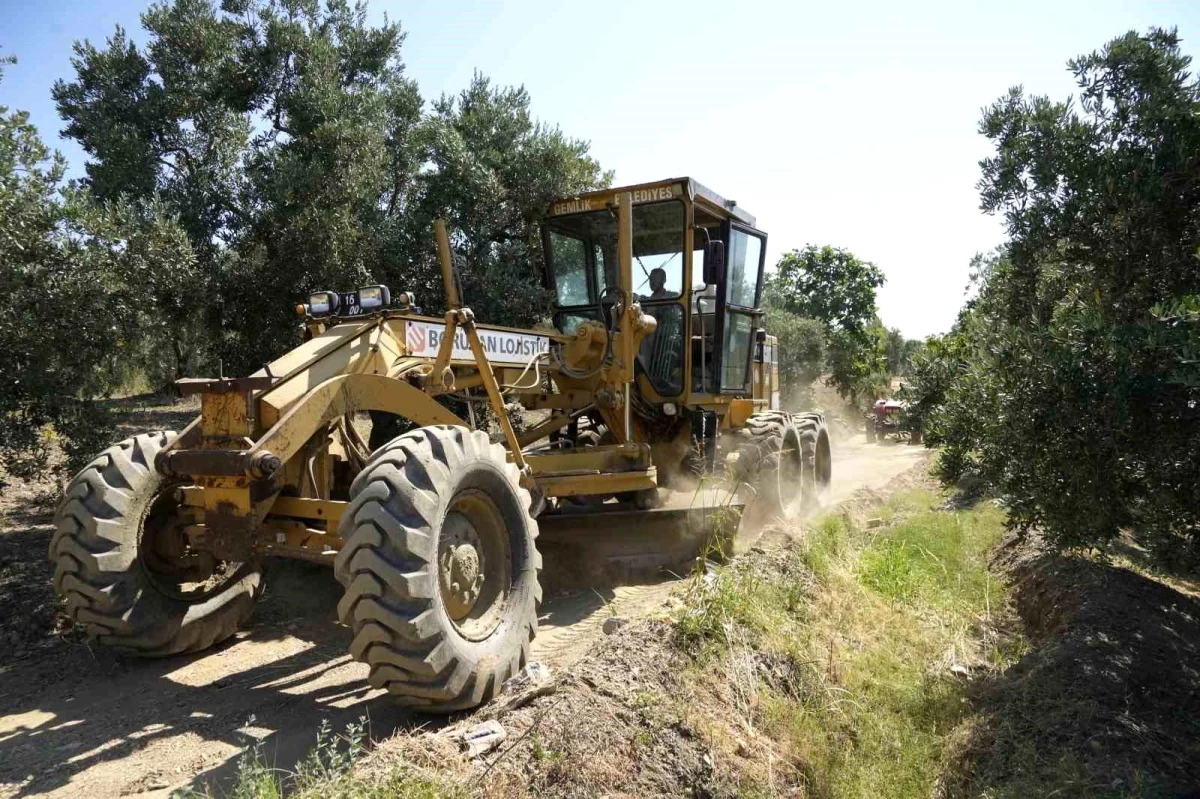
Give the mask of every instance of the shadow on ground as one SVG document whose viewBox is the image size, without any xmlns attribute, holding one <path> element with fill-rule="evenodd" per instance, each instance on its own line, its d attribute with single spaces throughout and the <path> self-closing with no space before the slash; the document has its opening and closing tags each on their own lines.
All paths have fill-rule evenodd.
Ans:
<svg viewBox="0 0 1200 799">
<path fill-rule="evenodd" d="M 47 558 L 57 488 L 50 478 L 36 483 L 11 482 L 0 497 L 0 669 L 0 795 L 26 796 L 49 793 L 86 796 L 114 796 L 179 786 L 187 783 L 225 785 L 233 775 L 240 750 L 260 740 L 264 758 L 288 769 L 312 747 L 322 719 L 337 729 L 368 716 L 373 737 L 387 736 L 412 720 L 366 681 L 366 668 L 348 657 L 349 631 L 336 623 L 335 609 L 342 592 L 329 569 L 300 563 L 268 562 L 267 589 L 247 628 L 223 645 L 199 654 L 149 661 L 123 659 L 89 643 L 72 629 L 51 586 L 52 567 Z M 198 412 L 197 402 L 144 395 L 109 402 L 119 424 L 114 439 L 156 429 L 182 429 Z"/>
<path fill-rule="evenodd" d="M 235 779 L 241 751 L 259 741 L 262 759 L 287 773 L 308 754 L 323 720 L 337 732 L 365 717 L 371 738 L 378 740 L 418 725 L 440 726 L 449 719 L 413 716 L 367 683 L 367 668 L 349 656 L 350 631 L 336 622 L 336 605 L 343 591 L 327 567 L 292 561 L 268 560 L 265 592 L 247 627 L 228 642 L 201 653 L 158 660 L 123 659 L 72 632 L 50 584 L 52 568 L 45 555 L 51 534 L 50 511 L 37 503 L 19 509 L 10 504 L 0 542 L 0 602 L 18 611 L 0 616 L 0 642 L 20 640 L 20 648 L 4 647 L 0 658 L 0 795 L 27 796 L 46 794 L 113 796 L 190 786 L 224 795 Z M 551 652 L 573 650 L 589 642 L 582 620 L 605 617 L 599 611 L 616 600 L 611 587 L 559 596 L 547 603 L 539 645 Z"/>
<path fill-rule="evenodd" d="M 952 737 L 951 755 L 941 788 L 943 796 L 1025 797 L 1045 794 L 1053 786 L 1055 796 L 1185 796 L 1200 788 L 1200 602 L 1193 596 L 1135 571 L 1081 556 L 1055 554 L 1035 541 L 1021 543 L 1013 540 L 997 553 L 996 563 L 1012 580 L 1017 610 L 1030 636 L 1033 648 L 1013 668 L 975 688 L 976 716 Z"/>
<path fill-rule="evenodd" d="M 0 609 L 0 672 L 9 663 L 23 657 L 30 656 L 55 643 L 59 603 L 50 582 L 53 569 L 46 555 L 53 530 L 51 519 L 53 509 L 35 489 L 6 496 L 0 515 Z"/>
<path fill-rule="evenodd" d="M 25 796 L 57 791 L 80 795 L 115 795 L 176 786 L 187 781 L 215 786 L 219 796 L 235 775 L 239 750 L 261 740 L 263 758 L 283 769 L 290 769 L 312 748 L 320 721 L 327 719 L 336 731 L 365 716 L 373 738 L 387 736 L 413 722 L 411 717 L 366 682 L 366 669 L 348 656 L 349 631 L 335 622 L 335 605 L 342 591 L 327 568 L 278 561 L 269 565 L 268 590 L 249 627 L 227 643 L 199 654 L 158 660 L 123 659 L 79 640 L 42 631 L 52 642 L 0 667 L 0 793 Z"/>
</svg>

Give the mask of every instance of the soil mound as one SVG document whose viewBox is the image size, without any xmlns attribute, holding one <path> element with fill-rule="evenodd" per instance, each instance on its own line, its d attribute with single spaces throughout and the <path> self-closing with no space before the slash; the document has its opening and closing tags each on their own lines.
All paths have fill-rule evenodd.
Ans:
<svg viewBox="0 0 1200 799">
<path fill-rule="evenodd" d="M 1069 785 L 1059 796 L 1178 796 L 1200 788 L 1200 600 L 1144 574 L 1085 556 L 1055 553 L 1034 538 L 1023 542 L 1014 538 L 998 549 L 993 566 L 1012 580 L 1016 608 L 1034 645 L 1016 666 L 980 688 L 977 698 L 979 713 L 956 733 L 942 787 L 942 796 L 1031 796 L 1046 784 Z"/>
<path fill-rule="evenodd" d="M 497 713 L 495 707 L 486 707 L 448 728 L 422 735 L 401 734 L 380 744 L 361 771 L 386 774 L 402 763 L 435 770 L 475 795 L 548 797 L 689 795 L 715 797 L 739 795 L 740 772 L 772 759 L 761 738 L 751 747 L 741 740 L 740 757 L 731 762 L 728 753 L 730 709 L 722 696 L 695 696 L 695 685 L 679 678 L 686 659 L 671 642 L 672 628 L 665 621 L 643 620 L 626 623 L 568 671 L 556 677 L 556 690 L 512 711 Z M 505 730 L 505 737 L 495 749 L 470 761 L 447 745 L 448 730 L 472 729 L 486 719 L 496 719 Z M 787 771 L 775 760 L 776 772 Z"/>
</svg>

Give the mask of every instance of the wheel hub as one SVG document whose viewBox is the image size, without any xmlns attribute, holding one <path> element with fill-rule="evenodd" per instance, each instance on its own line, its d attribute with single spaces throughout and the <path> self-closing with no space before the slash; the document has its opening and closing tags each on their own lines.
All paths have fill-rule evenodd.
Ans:
<svg viewBox="0 0 1200 799">
<path fill-rule="evenodd" d="M 138 556 L 152 584 L 161 592 L 173 598 L 195 601 L 214 593 L 242 564 L 218 560 L 211 552 L 193 548 L 188 538 L 187 529 L 198 522 L 195 511 L 178 503 L 175 490 L 169 487 L 159 492 L 148 508 L 140 523 Z"/>
<path fill-rule="evenodd" d="M 447 516 L 444 527 L 439 560 L 440 586 L 443 599 L 450 617 L 456 621 L 463 620 L 474 608 L 484 588 L 484 566 L 482 549 L 478 535 L 471 523 L 460 514 L 452 513 Z"/>
</svg>

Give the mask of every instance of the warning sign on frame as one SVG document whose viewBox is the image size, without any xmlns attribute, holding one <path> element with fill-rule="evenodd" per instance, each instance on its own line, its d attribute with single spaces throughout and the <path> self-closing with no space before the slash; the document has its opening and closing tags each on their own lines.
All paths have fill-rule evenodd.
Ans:
<svg viewBox="0 0 1200 799">
<path fill-rule="evenodd" d="M 549 338 L 537 335 L 487 329 L 478 326 L 478 336 L 491 363 L 524 366 L 532 357 L 549 352 Z M 417 321 L 407 321 L 406 326 L 406 343 L 411 355 L 433 358 L 437 355 L 445 329 L 444 325 Z M 460 329 L 456 334 L 451 358 L 455 360 L 473 360 L 465 332 Z"/>
</svg>

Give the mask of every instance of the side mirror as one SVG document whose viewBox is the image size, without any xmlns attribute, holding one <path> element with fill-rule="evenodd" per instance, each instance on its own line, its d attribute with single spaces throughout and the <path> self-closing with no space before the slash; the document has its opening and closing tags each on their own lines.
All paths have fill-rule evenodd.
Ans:
<svg viewBox="0 0 1200 799">
<path fill-rule="evenodd" d="M 717 285 L 723 283 L 725 276 L 725 249 L 723 241 L 714 239 L 707 242 L 704 251 L 703 280 L 706 285 Z"/>
</svg>

